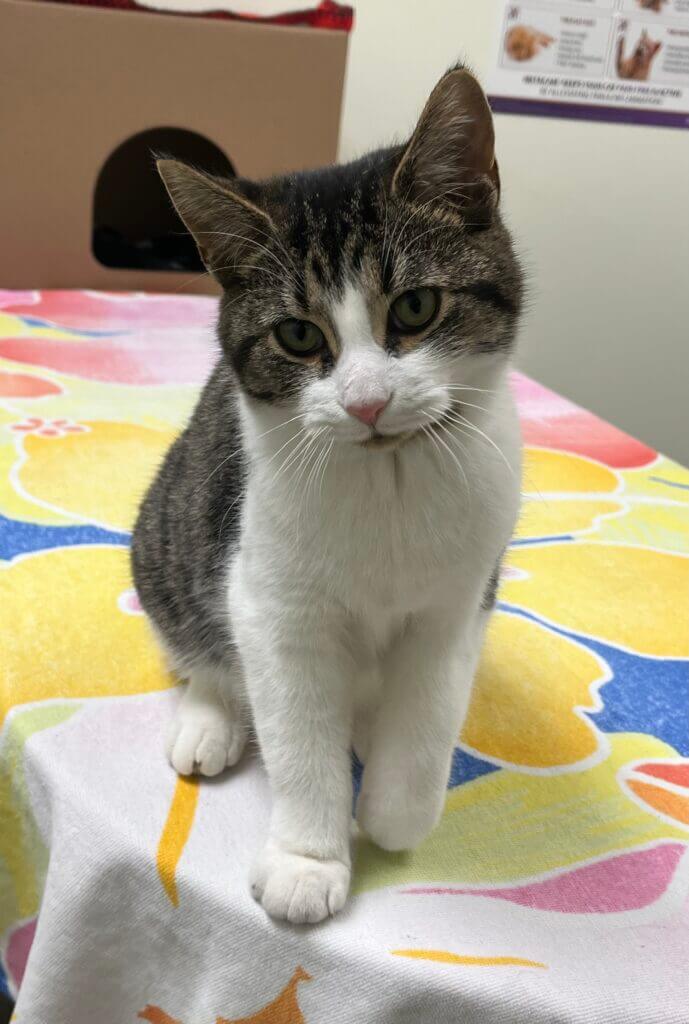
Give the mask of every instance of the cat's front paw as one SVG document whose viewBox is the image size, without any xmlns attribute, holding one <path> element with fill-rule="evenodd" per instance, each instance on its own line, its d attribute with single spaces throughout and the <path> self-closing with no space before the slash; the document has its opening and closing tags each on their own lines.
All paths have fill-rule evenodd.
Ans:
<svg viewBox="0 0 689 1024">
<path fill-rule="evenodd" d="M 207 705 L 193 706 L 183 702 L 178 709 L 174 719 L 169 728 L 166 739 L 166 750 L 169 761 L 179 774 L 188 775 L 197 772 L 206 776 L 215 776 L 228 766 L 234 765 L 240 758 L 246 742 L 246 732 L 243 722 L 232 717 L 224 708 Z"/>
<path fill-rule="evenodd" d="M 317 923 L 341 910 L 345 903 L 350 883 L 350 866 L 338 860 L 321 860 L 292 853 L 283 849 L 274 840 L 269 840 L 253 867 L 250 879 L 252 895 L 259 901 L 270 916 L 296 924 Z"/>
<path fill-rule="evenodd" d="M 402 787 L 382 788 L 366 785 L 366 774 L 357 805 L 357 822 L 372 841 L 387 851 L 400 851 L 414 849 L 430 834 L 440 820 L 444 804 L 445 792 L 432 794 L 421 797 L 412 795 Z"/>
</svg>

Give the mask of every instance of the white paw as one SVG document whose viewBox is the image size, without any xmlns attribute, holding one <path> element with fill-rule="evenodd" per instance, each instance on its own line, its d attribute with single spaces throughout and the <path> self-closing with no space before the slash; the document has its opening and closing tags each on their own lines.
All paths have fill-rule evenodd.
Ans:
<svg viewBox="0 0 689 1024">
<path fill-rule="evenodd" d="M 210 705 L 190 706 L 182 702 L 168 730 L 166 745 L 167 756 L 171 764 L 180 775 L 187 775 L 197 772 L 206 776 L 218 775 L 226 766 L 234 765 L 240 758 L 246 742 L 246 732 L 242 722 L 232 718 L 230 713 L 223 708 Z"/>
<path fill-rule="evenodd" d="M 311 857 L 294 854 L 284 850 L 270 839 L 254 865 L 250 878 L 252 895 L 259 901 L 270 916 L 297 924 L 319 922 L 341 910 L 345 903 L 349 887 L 350 877 L 350 867 L 339 860 L 321 861 Z"/>
<path fill-rule="evenodd" d="M 421 844 L 439 822 L 445 802 L 445 791 L 418 797 L 411 796 L 408 790 L 397 787 L 385 789 L 366 785 L 366 773 L 364 773 L 364 781 L 357 805 L 357 820 L 360 826 L 373 842 L 387 851 L 398 851 L 414 849 Z"/>
</svg>

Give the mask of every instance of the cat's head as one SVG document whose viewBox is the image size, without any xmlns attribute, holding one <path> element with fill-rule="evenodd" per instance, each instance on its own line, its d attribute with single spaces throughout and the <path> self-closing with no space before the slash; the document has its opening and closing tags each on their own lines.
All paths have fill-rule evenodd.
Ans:
<svg viewBox="0 0 689 1024">
<path fill-rule="evenodd" d="M 218 336 L 251 410 L 258 416 L 267 406 L 300 418 L 307 429 L 324 428 L 337 440 L 388 447 L 443 418 L 481 367 L 505 362 L 513 343 L 521 303 L 521 276 L 508 234 L 498 215 L 499 183 L 490 110 L 478 83 L 464 68 L 448 71 L 432 93 L 409 142 L 346 165 L 281 177 L 262 183 L 212 178 L 175 161 L 159 161 L 160 170 L 175 205 L 198 244 L 204 262 L 223 287 Z"/>
</svg>

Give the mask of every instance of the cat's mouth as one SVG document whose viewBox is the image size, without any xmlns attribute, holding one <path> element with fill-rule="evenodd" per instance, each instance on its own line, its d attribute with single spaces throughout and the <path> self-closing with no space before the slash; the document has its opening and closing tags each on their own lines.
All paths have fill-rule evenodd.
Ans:
<svg viewBox="0 0 689 1024">
<path fill-rule="evenodd" d="M 363 441 L 359 442 L 360 446 L 368 448 L 385 449 L 389 449 L 398 447 L 410 441 L 424 432 L 429 430 L 434 431 L 439 427 L 449 420 L 448 413 L 443 413 L 438 419 L 427 423 L 414 429 L 392 434 L 383 434 L 376 432 L 369 438 Z"/>
<path fill-rule="evenodd" d="M 375 433 L 369 438 L 361 442 L 361 446 L 369 448 L 386 449 L 398 447 L 410 440 L 420 432 L 420 430 L 415 430 L 392 434 L 383 434 Z"/>
</svg>

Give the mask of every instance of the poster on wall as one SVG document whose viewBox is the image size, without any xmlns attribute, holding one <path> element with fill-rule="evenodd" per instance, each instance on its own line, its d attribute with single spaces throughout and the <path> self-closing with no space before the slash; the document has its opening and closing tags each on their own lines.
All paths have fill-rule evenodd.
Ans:
<svg viewBox="0 0 689 1024">
<path fill-rule="evenodd" d="M 502 3 L 496 64 L 488 81 L 491 106 L 498 112 L 689 128 L 689 0 L 534 0 L 524 3 Z"/>
</svg>

